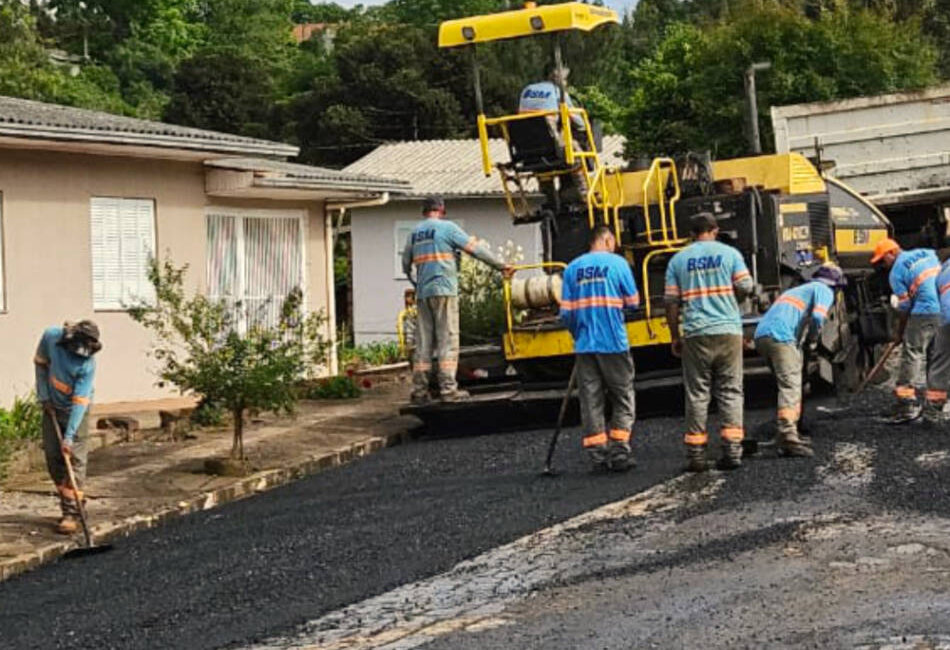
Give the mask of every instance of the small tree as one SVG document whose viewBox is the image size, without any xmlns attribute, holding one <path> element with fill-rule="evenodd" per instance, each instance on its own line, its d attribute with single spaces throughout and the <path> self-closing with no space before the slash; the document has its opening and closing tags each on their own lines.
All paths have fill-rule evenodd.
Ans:
<svg viewBox="0 0 950 650">
<path fill-rule="evenodd" d="M 248 314 L 244 304 L 212 300 L 202 295 L 186 296 L 183 284 L 187 266 L 176 268 L 168 259 L 160 263 L 153 259 L 147 275 L 155 291 L 155 299 L 152 305 L 140 305 L 129 310 L 130 316 L 156 335 L 150 355 L 160 363 L 160 386 L 167 382 L 183 392 L 193 392 L 212 405 L 227 409 L 233 417 L 233 441 L 231 459 L 244 461 L 243 435 L 244 417 L 248 410 L 291 412 L 297 400 L 296 383 L 309 377 L 325 362 L 327 346 L 322 334 L 326 319 L 320 314 L 303 314 L 301 289 L 295 289 L 284 299 L 276 324 L 268 324 L 257 314 Z"/>
</svg>

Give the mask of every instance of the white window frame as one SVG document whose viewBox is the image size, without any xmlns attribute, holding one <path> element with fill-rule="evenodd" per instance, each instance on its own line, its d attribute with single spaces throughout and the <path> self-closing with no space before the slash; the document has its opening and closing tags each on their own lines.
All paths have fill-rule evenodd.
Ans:
<svg viewBox="0 0 950 650">
<path fill-rule="evenodd" d="M 409 221 L 407 220 L 399 220 L 394 222 L 393 230 L 394 250 L 394 279 L 399 280 L 407 280 L 402 268 L 402 255 L 409 235 L 415 227 L 419 224 L 420 220 Z M 464 230 L 464 220 L 460 219 L 447 219 L 447 221 L 454 223 Z"/>
<path fill-rule="evenodd" d="M 302 308 L 304 312 L 309 312 L 310 292 L 307 280 L 309 263 L 307 255 L 307 243 L 309 228 L 308 214 L 306 210 L 284 209 L 259 209 L 218 206 L 208 206 L 205 211 L 204 227 L 207 239 L 208 218 L 214 216 L 230 217 L 240 220 L 240 226 L 235 229 L 238 250 L 235 273 L 240 293 L 240 300 L 244 300 L 246 291 L 245 282 L 246 259 L 244 221 L 248 219 L 296 219 L 298 224 L 300 256 L 300 275 L 298 282 L 303 297 Z M 226 297 L 211 295 L 210 260 L 207 248 L 210 243 L 206 238 L 205 267 L 205 277 L 209 299 L 221 299 Z M 241 313 L 238 322 L 238 330 L 244 333 L 247 329 L 246 314 Z"/>
<path fill-rule="evenodd" d="M 130 295 L 125 284 L 133 284 L 131 274 L 136 272 L 122 268 L 124 256 L 123 257 L 121 228 L 118 239 L 118 262 L 120 270 L 120 286 L 118 298 L 104 297 L 97 297 L 96 276 L 96 267 L 101 261 L 96 258 L 97 236 L 103 236 L 103 233 L 97 233 L 97 227 L 93 215 L 96 203 L 100 201 L 118 201 L 120 218 L 123 204 L 133 209 L 138 209 L 133 207 L 148 205 L 151 213 L 149 221 L 151 240 L 148 256 L 154 256 L 158 248 L 157 225 L 157 203 L 154 198 L 136 197 L 92 196 L 89 202 L 91 278 L 93 310 L 97 312 L 126 311 L 132 306 L 124 301 L 126 296 Z M 153 303 L 155 298 L 151 286 L 145 281 L 143 293 L 130 298 L 143 300 L 147 303 Z M 143 266 L 138 272 L 142 274 L 133 281 L 138 286 L 147 272 L 147 260 L 143 260 Z"/>
</svg>

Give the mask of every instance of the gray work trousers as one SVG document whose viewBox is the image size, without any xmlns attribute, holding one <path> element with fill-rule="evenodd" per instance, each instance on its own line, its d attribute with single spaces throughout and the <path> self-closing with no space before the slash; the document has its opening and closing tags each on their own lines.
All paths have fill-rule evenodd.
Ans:
<svg viewBox="0 0 950 650">
<path fill-rule="evenodd" d="M 900 365 L 894 393 L 900 401 L 917 403 L 927 380 L 928 369 L 932 360 L 935 340 L 941 325 L 940 315 L 910 315 L 903 337 Z"/>
<path fill-rule="evenodd" d="M 743 339 L 741 335 L 726 335 L 693 336 L 685 339 L 683 346 L 683 372 L 686 403 L 686 432 L 684 441 L 688 445 L 706 445 L 708 441 L 707 424 L 708 413 L 711 397 L 715 397 L 719 413 L 721 438 L 726 442 L 741 442 L 744 436 L 743 419 Z"/>
<path fill-rule="evenodd" d="M 948 386 L 950 386 L 950 324 L 945 324 L 939 328 L 934 340 L 933 351 L 927 374 L 927 385 L 926 400 L 937 408 L 942 408 L 948 397 Z"/>
<path fill-rule="evenodd" d="M 780 342 L 768 336 L 755 339 L 757 352 L 767 361 L 775 377 L 778 391 L 777 406 L 777 431 L 782 440 L 798 440 L 798 431 L 797 424 L 801 415 L 803 360 L 802 350 L 794 343 Z"/>
<path fill-rule="evenodd" d="M 72 489 L 62 452 L 60 443 L 49 412 L 44 409 L 42 423 L 43 447 L 48 470 L 60 496 L 60 503 L 63 516 L 78 518 L 79 514 L 76 498 L 82 498 L 81 491 L 85 482 L 87 462 L 88 412 L 81 422 L 73 442 L 71 459 L 75 478 L 80 494 L 76 495 Z M 65 433 L 69 418 L 69 412 L 56 410 L 56 418 L 59 424 L 60 432 Z"/>
<path fill-rule="evenodd" d="M 428 394 L 429 376 L 433 369 L 433 356 L 438 358 L 437 377 L 440 394 L 444 396 L 458 392 L 456 374 L 458 365 L 459 349 L 459 309 L 457 296 L 435 296 L 418 300 L 417 306 L 417 323 L 415 335 L 415 346 L 413 366 L 413 396 L 421 397 Z"/>
<path fill-rule="evenodd" d="M 634 365 L 629 352 L 611 354 L 578 354 L 574 357 L 577 368 L 577 384 L 584 432 L 583 445 L 585 449 L 605 447 L 609 444 L 620 444 L 628 449 L 635 417 Z M 611 415 L 608 429 L 605 396 L 610 398 Z"/>
</svg>

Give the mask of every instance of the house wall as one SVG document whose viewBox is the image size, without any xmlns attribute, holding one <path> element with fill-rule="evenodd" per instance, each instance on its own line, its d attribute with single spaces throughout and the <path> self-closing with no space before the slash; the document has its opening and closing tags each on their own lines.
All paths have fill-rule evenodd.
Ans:
<svg viewBox="0 0 950 650">
<path fill-rule="evenodd" d="M 123 311 L 94 311 L 92 299 L 90 228 L 90 197 L 101 196 L 155 199 L 157 252 L 161 255 L 169 253 L 176 265 L 189 264 L 187 280 L 190 290 L 204 290 L 206 266 L 206 206 L 211 203 L 205 195 L 205 170 L 200 162 L 182 162 L 0 149 L 0 192 L 2 196 L 3 254 L 6 303 L 0 318 L 0 407 L 33 388 L 33 351 L 43 328 L 70 320 L 93 318 L 100 326 L 104 348 L 97 357 L 96 402 L 155 398 L 171 394 L 155 387 L 154 365 L 146 356 L 151 337 Z M 322 204 L 308 203 L 227 201 L 214 203 L 244 207 L 304 208 L 308 210 L 307 274 L 311 309 L 325 308 L 327 303 Z"/>
<path fill-rule="evenodd" d="M 396 319 L 403 306 L 403 292 L 410 285 L 401 272 L 397 270 L 396 251 L 401 249 L 405 242 L 396 243 L 396 230 L 399 223 L 414 223 L 420 219 L 420 202 L 416 200 L 395 200 L 383 206 L 355 209 L 351 217 L 354 336 L 356 344 L 385 340 L 393 340 L 396 336 Z M 513 226 L 504 200 L 498 198 L 446 199 L 447 219 L 458 220 L 468 233 L 489 241 L 494 248 L 510 240 L 523 247 L 526 263 L 540 260 L 543 255 L 538 225 Z"/>
</svg>

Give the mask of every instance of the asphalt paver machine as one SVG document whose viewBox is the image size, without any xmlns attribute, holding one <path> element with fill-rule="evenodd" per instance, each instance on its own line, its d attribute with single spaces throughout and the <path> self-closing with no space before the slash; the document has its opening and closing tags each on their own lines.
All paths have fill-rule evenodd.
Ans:
<svg viewBox="0 0 950 650">
<path fill-rule="evenodd" d="M 521 38 L 549 39 L 555 68 L 562 68 L 562 34 L 608 29 L 619 20 L 614 10 L 575 1 L 519 9 L 443 22 L 438 35 L 440 48 L 471 48 L 478 133 L 484 174 L 498 175 L 514 224 L 541 229 L 543 260 L 520 266 L 504 286 L 506 322 L 497 351 L 508 371 L 503 377 L 473 386 L 473 402 L 405 409 L 425 419 L 487 405 L 559 399 L 565 391 L 573 362 L 572 338 L 557 317 L 561 272 L 571 260 L 586 251 L 591 230 L 602 224 L 613 230 L 641 291 L 642 309 L 627 317 L 626 327 L 637 370 L 637 390 L 680 385 L 680 362 L 671 355 L 669 326 L 663 310 L 663 284 L 667 261 L 688 243 L 689 217 L 702 211 L 714 213 L 720 225 L 720 239 L 741 251 L 753 276 L 755 291 L 743 304 L 745 334 L 749 342 L 760 317 L 782 291 L 809 277 L 823 262 L 832 261 L 843 267 L 850 282 L 823 331 L 814 373 L 843 390 L 856 385 L 870 357 L 869 348 L 888 339 L 887 288 L 868 261 L 876 243 L 890 233 L 892 227 L 880 211 L 841 182 L 823 176 L 812 162 L 795 153 L 712 161 L 702 153 L 656 158 L 640 169 L 605 164 L 600 153 L 600 138 L 585 109 L 569 105 L 562 75 L 557 75 L 560 95 L 557 109 L 489 116 L 484 113 L 476 48 L 498 41 Z M 491 156 L 490 138 L 500 137 L 507 143 L 508 157 L 499 161 Z M 747 356 L 747 377 L 768 372 L 751 351 Z"/>
</svg>

